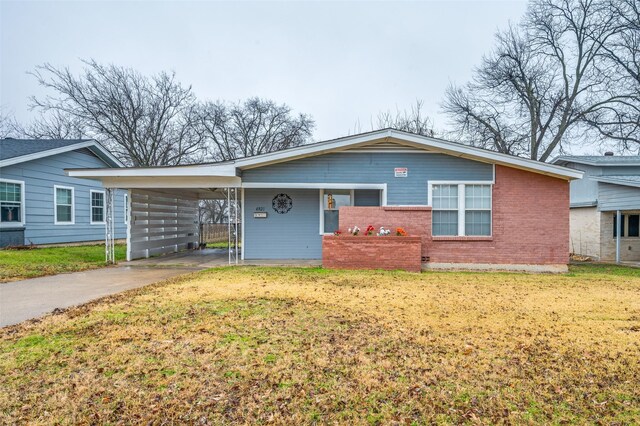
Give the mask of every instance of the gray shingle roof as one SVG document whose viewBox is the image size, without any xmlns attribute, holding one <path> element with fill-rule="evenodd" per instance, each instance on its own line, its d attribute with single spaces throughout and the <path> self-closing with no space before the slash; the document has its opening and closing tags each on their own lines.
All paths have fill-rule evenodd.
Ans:
<svg viewBox="0 0 640 426">
<path fill-rule="evenodd" d="M 553 160 L 552 163 L 557 164 L 575 163 L 598 166 L 627 166 L 640 165 L 640 156 L 616 156 L 618 155 L 610 156 L 581 156 L 578 155 L 574 156 L 560 156 Z"/>
<path fill-rule="evenodd" d="M 0 139 L 0 160 L 4 160 L 54 149 L 68 146 L 91 140 L 89 139 L 48 140 L 18 139 L 6 138 L 8 139 Z"/>
</svg>

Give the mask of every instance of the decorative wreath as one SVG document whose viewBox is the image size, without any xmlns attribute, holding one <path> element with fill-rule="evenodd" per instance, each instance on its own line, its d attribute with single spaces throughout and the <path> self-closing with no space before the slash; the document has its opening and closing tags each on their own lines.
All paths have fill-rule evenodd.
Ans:
<svg viewBox="0 0 640 426">
<path fill-rule="evenodd" d="M 272 202 L 272 206 L 275 211 L 279 214 L 286 214 L 291 210 L 292 206 L 292 201 L 291 197 L 284 193 L 280 193 L 273 198 Z"/>
</svg>

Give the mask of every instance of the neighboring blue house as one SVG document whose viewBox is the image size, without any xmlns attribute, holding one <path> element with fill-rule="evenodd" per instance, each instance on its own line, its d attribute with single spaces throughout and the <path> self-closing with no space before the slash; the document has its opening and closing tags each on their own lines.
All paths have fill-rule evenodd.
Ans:
<svg viewBox="0 0 640 426">
<path fill-rule="evenodd" d="M 95 241 L 104 241 L 106 206 L 104 189 L 99 181 L 74 178 L 65 175 L 64 168 L 120 168 L 123 164 L 97 142 L 93 140 L 28 140 L 7 138 L 0 140 L 0 247 L 12 245 L 65 243 Z M 126 191 L 118 191 L 115 200 L 116 238 L 126 238 L 126 227 L 124 210 Z"/>
<path fill-rule="evenodd" d="M 577 169 L 586 173 L 583 179 L 572 181 L 570 188 L 570 248 L 574 253 L 608 261 L 640 261 L 640 156 L 616 156 L 608 153 L 603 156 L 562 156 L 553 160 L 555 164 Z"/>
</svg>

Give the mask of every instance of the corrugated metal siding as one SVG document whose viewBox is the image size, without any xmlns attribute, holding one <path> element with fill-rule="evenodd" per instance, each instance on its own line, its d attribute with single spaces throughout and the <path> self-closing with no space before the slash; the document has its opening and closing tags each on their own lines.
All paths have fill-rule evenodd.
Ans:
<svg viewBox="0 0 640 426">
<path fill-rule="evenodd" d="M 43 244 L 103 240 L 105 231 L 104 225 L 90 225 L 90 189 L 102 190 L 101 182 L 84 179 L 67 177 L 64 172 L 64 168 L 87 168 L 106 167 L 105 163 L 96 157 L 73 151 L 2 168 L 0 172 L 0 178 L 25 181 L 25 210 L 26 214 L 25 235 L 25 243 Z M 58 185 L 74 187 L 75 209 L 75 225 L 54 225 L 54 185 Z M 124 191 L 116 191 L 115 202 L 116 238 L 126 238 L 126 226 L 124 222 Z"/>
<path fill-rule="evenodd" d="M 417 153 L 336 153 L 318 156 L 246 170 L 242 174 L 243 182 L 318 183 L 388 183 L 387 203 L 391 205 L 396 204 L 428 204 L 427 183 L 431 180 L 493 180 L 493 165 L 441 154 Z M 394 178 L 395 167 L 406 167 L 409 169 L 407 178 Z"/>
<path fill-rule="evenodd" d="M 319 190 L 283 189 L 245 189 L 245 228 L 244 251 L 245 259 L 320 259 L 322 255 L 321 250 L 321 237 L 319 233 Z M 277 214 L 272 207 L 272 199 L 282 191 L 291 197 L 293 202 L 292 210 L 285 214 Z M 253 214 L 260 207 L 264 208 L 268 215 L 266 219 L 254 219 Z"/>
<path fill-rule="evenodd" d="M 640 209 L 640 188 L 630 187 L 604 183 L 598 183 L 599 193 L 598 207 L 600 211 L 627 210 L 631 210 Z"/>
</svg>

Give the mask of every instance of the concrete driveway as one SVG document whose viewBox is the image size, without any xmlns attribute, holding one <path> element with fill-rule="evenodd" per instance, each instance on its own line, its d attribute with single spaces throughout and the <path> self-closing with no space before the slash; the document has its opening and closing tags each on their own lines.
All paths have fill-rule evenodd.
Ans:
<svg viewBox="0 0 640 426">
<path fill-rule="evenodd" d="M 36 318 L 51 312 L 57 308 L 66 308 L 85 303 L 98 298 L 118 293 L 127 290 L 137 288 L 183 274 L 203 269 L 199 267 L 173 267 L 169 268 L 143 267 L 136 267 L 124 265 L 120 266 L 67 274 L 63 274 L 0 284 L 0 327 L 16 324 L 26 320 Z"/>
</svg>

